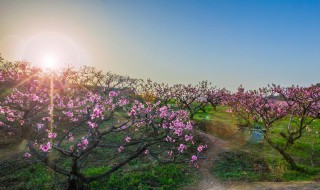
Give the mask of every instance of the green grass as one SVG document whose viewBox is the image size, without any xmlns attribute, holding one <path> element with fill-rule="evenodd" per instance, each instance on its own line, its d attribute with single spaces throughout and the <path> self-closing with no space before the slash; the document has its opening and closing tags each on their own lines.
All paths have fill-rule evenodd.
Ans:
<svg viewBox="0 0 320 190">
<path fill-rule="evenodd" d="M 288 165 L 279 153 L 264 141 L 263 143 L 255 145 L 247 142 L 250 136 L 248 127 L 244 132 L 238 132 L 238 126 L 242 125 L 243 121 L 232 114 L 225 112 L 228 107 L 222 106 L 218 106 L 216 111 L 210 106 L 206 106 L 206 113 L 201 111 L 195 115 L 195 120 L 199 123 L 205 124 L 206 127 L 201 129 L 211 134 L 227 140 L 232 144 L 235 145 L 229 155 L 220 156 L 217 162 L 218 164 L 213 171 L 222 180 L 258 181 L 272 180 L 287 181 L 313 180 L 319 178 L 320 164 L 320 121 L 316 120 L 309 126 L 310 132 L 304 131 L 302 137 L 294 143 L 294 145 L 288 149 L 288 152 L 301 167 L 305 168 L 306 171 L 302 173 L 290 170 Z M 277 122 L 270 130 L 270 135 L 272 140 L 279 145 L 285 145 L 285 140 L 278 134 L 282 131 L 286 130 L 289 118 L 286 118 Z M 258 158 L 264 161 L 269 169 L 263 174 L 252 171 L 252 166 L 255 162 L 250 158 Z M 239 154 L 239 150 L 246 152 L 248 157 L 244 158 L 240 157 L 232 157 L 233 154 Z"/>
<path fill-rule="evenodd" d="M 14 159 L 12 161 L 12 166 L 8 167 L 11 164 L 7 162 L 6 166 L 7 166 L 7 171 L 5 167 L 1 167 L 3 174 L 0 179 L 0 185 L 1 183 L 0 189 L 31 189 L 29 190 L 38 189 L 65 189 L 65 183 L 64 176 L 57 174 L 51 170 L 46 168 L 44 164 L 40 163 L 29 165 L 27 160 L 21 160 L 25 158 L 20 158 L 20 160 Z"/>
<path fill-rule="evenodd" d="M 282 176 L 282 179 L 285 181 L 306 181 L 318 179 L 320 177 L 319 172 L 320 174 L 320 169 L 318 168 L 312 168 L 308 167 L 310 168 L 306 168 L 306 172 L 300 172 L 289 170 L 284 172 Z"/>
<path fill-rule="evenodd" d="M 111 175 L 108 180 L 103 180 L 94 182 L 88 185 L 89 189 L 100 189 L 104 190 L 113 189 L 159 189 L 176 189 L 191 182 L 195 180 L 192 174 L 191 168 L 188 168 L 184 165 L 176 165 L 172 164 L 168 165 L 159 165 L 157 164 L 153 166 L 147 165 L 134 171 L 130 171 L 130 168 L 125 170 L 121 170 Z M 91 174 L 98 174 L 102 171 L 98 168 L 90 168 L 87 172 Z"/>
<path fill-rule="evenodd" d="M 172 164 L 168 165 L 161 165 L 154 163 L 145 164 L 143 161 L 135 160 L 113 174 L 108 178 L 93 182 L 86 186 L 89 189 L 175 189 L 195 181 L 197 178 L 193 167 L 185 163 L 176 165 Z M 24 152 L 19 154 L 19 159 L 5 160 L 7 166 L 0 164 L 0 173 L 4 173 L 0 177 L 0 189 L 64 189 L 67 185 L 67 177 L 56 173 L 41 163 L 36 163 L 36 161 L 31 159 L 27 159 L 22 156 Z M 109 156 L 114 155 L 114 151 L 110 149 L 110 151 L 102 148 L 96 148 L 89 156 L 88 160 L 83 163 L 84 169 L 80 172 L 83 172 L 89 176 L 101 174 L 107 169 L 105 160 Z M 53 150 L 52 153 L 51 158 L 57 159 L 60 166 L 66 169 L 70 169 L 70 159 L 59 156 Z M 103 140 L 107 142 L 115 142 L 122 141 L 126 134 L 121 133 L 116 135 L 108 135 Z M 63 146 L 68 147 L 73 144 L 67 141 Z M 5 143 L 4 149 L 8 149 L 8 143 Z M 28 162 L 35 162 L 32 164 L 28 164 Z M 123 115 L 119 115 L 119 117 L 123 117 Z M 121 159 L 121 155 L 119 155 L 119 159 Z M 81 134 L 81 131 L 77 132 Z M 79 138 L 77 135 L 75 138 Z"/>
<path fill-rule="evenodd" d="M 195 181 L 196 179 L 191 168 L 185 165 L 178 164 L 178 165 L 171 164 L 167 165 L 146 165 L 135 170 L 131 169 L 138 167 L 134 164 L 129 167 L 126 167 L 114 173 L 108 178 L 92 182 L 85 186 L 89 189 L 105 190 L 112 189 L 153 189 L 151 188 L 160 189 L 175 189 Z M 43 164 L 39 163 L 37 164 L 33 164 L 10 173 L 0 179 L 2 185 L 0 189 L 41 189 L 64 189 L 67 185 L 67 179 L 63 176 L 58 174 L 47 168 Z M 90 175 L 96 175 L 100 174 L 106 170 L 106 167 L 93 167 L 85 170 L 83 174 Z"/>
<path fill-rule="evenodd" d="M 274 178 L 270 173 L 267 162 L 262 158 L 258 158 L 244 152 L 238 151 L 233 152 L 226 152 L 219 155 L 218 159 L 215 166 L 213 170 L 214 174 L 220 179 L 224 181 L 269 181 Z"/>
</svg>

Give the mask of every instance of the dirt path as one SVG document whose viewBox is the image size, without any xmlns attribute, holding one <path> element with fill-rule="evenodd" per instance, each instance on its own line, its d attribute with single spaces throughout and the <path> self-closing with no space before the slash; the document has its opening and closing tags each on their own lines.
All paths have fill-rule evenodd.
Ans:
<svg viewBox="0 0 320 190">
<path fill-rule="evenodd" d="M 198 131 L 198 134 L 203 141 L 207 143 L 208 147 L 205 153 L 205 159 L 199 161 L 199 171 L 202 179 L 196 184 L 191 187 L 184 188 L 184 190 L 245 190 L 320 190 L 320 182 L 311 181 L 301 182 L 262 182 L 246 183 L 242 182 L 228 183 L 223 183 L 213 176 L 211 171 L 214 165 L 214 159 L 219 153 L 230 150 L 233 145 L 228 141 L 226 141 L 218 137 L 210 135 L 200 131 Z"/>
<path fill-rule="evenodd" d="M 320 188 L 320 184 L 319 182 L 307 181 L 304 181 L 300 182 L 261 182 L 242 184 L 235 184 L 228 187 L 228 189 L 235 190 L 319 190 Z"/>
<path fill-rule="evenodd" d="M 205 152 L 205 159 L 198 162 L 199 166 L 199 171 L 202 179 L 194 186 L 186 188 L 185 190 L 208 190 L 206 189 L 214 190 L 222 190 L 227 189 L 226 184 L 223 184 L 217 179 L 212 175 L 212 171 L 209 171 L 213 168 L 214 164 L 214 157 L 220 153 L 224 151 L 229 150 L 230 145 L 228 141 L 223 140 L 218 137 L 213 136 L 200 131 L 197 132 L 201 139 L 208 145 L 208 149 Z"/>
</svg>

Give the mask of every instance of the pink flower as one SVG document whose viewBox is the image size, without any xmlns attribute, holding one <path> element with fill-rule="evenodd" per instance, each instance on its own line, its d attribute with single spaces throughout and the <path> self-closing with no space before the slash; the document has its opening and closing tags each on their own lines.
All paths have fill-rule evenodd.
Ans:
<svg viewBox="0 0 320 190">
<path fill-rule="evenodd" d="M 88 125 L 92 128 L 95 128 L 99 126 L 95 123 L 88 121 Z"/>
<path fill-rule="evenodd" d="M 65 114 L 66 116 L 71 118 L 72 116 L 73 118 L 73 113 L 71 112 L 66 112 Z"/>
<path fill-rule="evenodd" d="M 44 152 L 48 152 L 51 148 L 51 146 L 50 142 L 46 142 L 48 143 L 45 145 L 40 145 L 40 149 Z"/>
<path fill-rule="evenodd" d="M 73 122 L 77 122 L 78 120 L 78 118 L 72 118 L 71 121 Z"/>
<path fill-rule="evenodd" d="M 176 128 L 174 134 L 178 135 L 176 136 L 181 136 L 183 131 L 183 129 L 182 128 L 178 128 L 177 130 Z"/>
<path fill-rule="evenodd" d="M 191 157 L 191 161 L 194 162 L 197 160 L 197 156 L 194 155 Z"/>
<path fill-rule="evenodd" d="M 70 108 L 73 108 L 73 102 L 74 101 L 70 100 L 67 105 L 69 109 Z"/>
<path fill-rule="evenodd" d="M 232 109 L 230 108 L 229 108 L 225 110 L 227 113 L 232 113 Z"/>
<path fill-rule="evenodd" d="M 27 158 L 31 157 L 31 154 L 27 152 L 23 155 Z"/>
<path fill-rule="evenodd" d="M 166 139 L 166 141 L 170 142 L 174 142 L 170 136 L 167 136 Z"/>
<path fill-rule="evenodd" d="M 48 134 L 48 138 L 52 138 L 52 139 L 56 138 L 57 134 L 55 133 L 53 133 L 49 132 Z"/>
<path fill-rule="evenodd" d="M 4 82 L 5 80 L 3 75 L 0 71 L 0 82 Z"/>
<path fill-rule="evenodd" d="M 32 101 L 36 101 L 40 98 L 35 94 L 31 94 L 30 96 L 32 97 L 30 97 Z"/>
<path fill-rule="evenodd" d="M 144 154 L 146 154 L 146 155 L 150 153 L 148 149 L 146 150 L 145 150 Z"/>
<path fill-rule="evenodd" d="M 193 136 L 191 135 L 185 135 L 185 141 L 188 141 L 193 139 Z"/>
<path fill-rule="evenodd" d="M 186 150 L 186 146 L 184 144 L 180 144 L 179 148 L 178 146 L 178 150 L 181 154 L 185 148 Z"/>
<path fill-rule="evenodd" d="M 192 130 L 193 128 L 191 122 L 190 121 L 188 122 L 187 123 L 185 128 L 188 130 Z"/>
<path fill-rule="evenodd" d="M 37 123 L 37 126 L 38 130 L 43 129 L 41 128 L 45 125 L 41 123 Z"/>
<path fill-rule="evenodd" d="M 88 144 L 88 140 L 85 138 L 83 138 L 81 142 L 82 142 L 83 145 L 87 146 Z"/>
<path fill-rule="evenodd" d="M 117 93 L 113 91 L 112 91 L 109 93 L 109 97 L 113 97 L 117 96 Z"/>
<path fill-rule="evenodd" d="M 124 149 L 123 145 L 122 147 L 121 145 L 118 149 L 118 152 L 122 152 Z"/>
<path fill-rule="evenodd" d="M 197 147 L 198 152 L 202 152 L 203 148 L 204 148 L 203 145 L 199 145 L 198 149 Z"/>
<path fill-rule="evenodd" d="M 43 117 L 42 120 L 45 121 L 51 121 L 51 118 L 49 117 Z"/>
<path fill-rule="evenodd" d="M 125 139 L 126 142 L 130 142 L 131 141 L 131 137 L 127 136 Z"/>
<path fill-rule="evenodd" d="M 88 140 L 86 138 L 82 138 L 81 142 L 77 144 L 77 147 L 82 150 L 86 149 L 88 145 Z"/>
<path fill-rule="evenodd" d="M 92 115 L 91 113 L 91 119 L 93 119 L 99 117 L 99 114 L 100 116 L 103 112 L 103 110 L 101 110 L 98 108 L 94 108 L 93 113 Z"/>
</svg>

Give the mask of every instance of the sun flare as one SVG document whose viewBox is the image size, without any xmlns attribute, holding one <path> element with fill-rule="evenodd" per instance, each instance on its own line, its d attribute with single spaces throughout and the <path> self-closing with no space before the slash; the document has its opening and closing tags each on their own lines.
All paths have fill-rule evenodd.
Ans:
<svg viewBox="0 0 320 190">
<path fill-rule="evenodd" d="M 52 69 L 56 68 L 58 63 L 57 64 L 57 59 L 54 55 L 50 54 L 48 54 L 43 57 L 43 62 L 42 67 L 45 69 Z"/>
</svg>

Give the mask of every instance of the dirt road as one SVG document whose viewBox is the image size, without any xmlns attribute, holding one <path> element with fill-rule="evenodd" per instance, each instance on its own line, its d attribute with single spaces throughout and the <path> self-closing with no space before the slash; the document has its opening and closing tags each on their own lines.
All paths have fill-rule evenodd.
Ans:
<svg viewBox="0 0 320 190">
<path fill-rule="evenodd" d="M 320 182 L 311 181 L 301 182 L 261 182 L 247 183 L 243 182 L 225 183 L 220 182 L 212 173 L 212 169 L 214 165 L 214 159 L 219 153 L 230 150 L 231 146 L 232 146 L 230 142 L 224 140 L 218 137 L 210 135 L 200 131 L 198 131 L 199 136 L 203 141 L 207 143 L 208 147 L 205 153 L 205 159 L 199 161 L 199 171 L 201 176 L 201 180 L 196 184 L 192 186 L 187 187 L 183 190 L 245 190 L 320 190 Z"/>
</svg>

